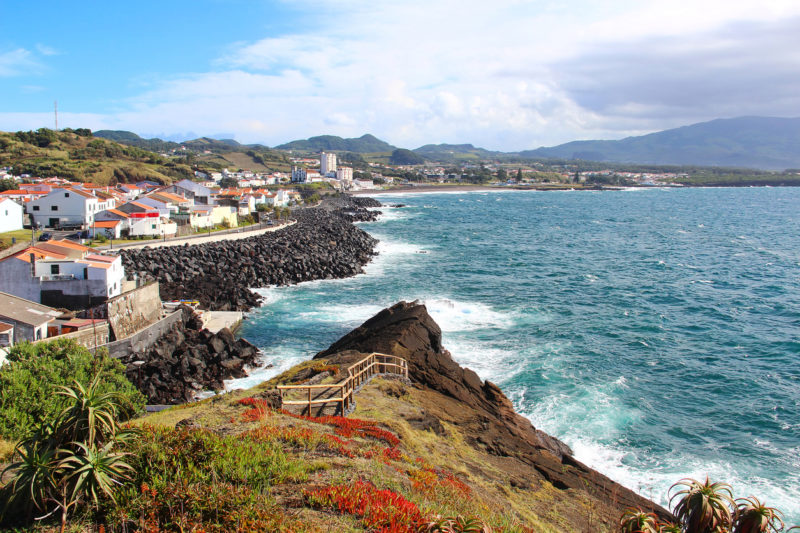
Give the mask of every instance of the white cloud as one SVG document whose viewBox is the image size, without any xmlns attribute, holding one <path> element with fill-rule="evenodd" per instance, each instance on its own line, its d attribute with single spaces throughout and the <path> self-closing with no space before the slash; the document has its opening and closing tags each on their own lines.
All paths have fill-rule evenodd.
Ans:
<svg viewBox="0 0 800 533">
<path fill-rule="evenodd" d="M 10 77 L 35 72 L 41 69 L 41 65 L 37 60 L 32 52 L 23 48 L 16 49 L 5 52 L 0 52 L 0 77 Z"/>
<path fill-rule="evenodd" d="M 784 0 L 763 0 L 759 3 L 725 0 L 583 0 L 578 2 L 505 0 L 484 1 L 410 0 L 377 2 L 364 0 L 295 0 L 292 5 L 306 8 L 313 23 L 299 21 L 286 29 L 298 31 L 229 47 L 213 62 L 214 72 L 181 74 L 157 82 L 142 95 L 120 104 L 121 111 L 103 118 L 103 123 L 137 131 L 235 131 L 237 140 L 273 144 L 324 133 L 356 137 L 368 131 L 394 144 L 411 148 L 430 142 L 471 143 L 493 149 L 525 149 L 581 138 L 615 138 L 709 118 L 715 113 L 732 114 L 739 108 L 751 113 L 792 114 L 800 88 L 797 38 L 771 30 L 793 26 L 800 16 L 800 2 Z M 753 73 L 771 82 L 759 87 L 752 80 Z"/>
</svg>

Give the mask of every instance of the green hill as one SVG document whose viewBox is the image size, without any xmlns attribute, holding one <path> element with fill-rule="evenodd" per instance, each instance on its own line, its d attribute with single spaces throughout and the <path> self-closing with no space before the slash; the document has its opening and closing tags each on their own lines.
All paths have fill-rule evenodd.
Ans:
<svg viewBox="0 0 800 533">
<path fill-rule="evenodd" d="M 297 140 L 277 146 L 276 149 L 287 150 L 310 151 L 343 151 L 360 153 L 390 152 L 397 148 L 369 134 L 366 134 L 358 138 L 345 138 L 329 135 L 316 136 L 303 140 Z"/>
<path fill-rule="evenodd" d="M 448 162 L 458 160 L 492 158 L 503 154 L 500 152 L 494 152 L 473 146 L 472 144 L 428 144 L 412 150 L 416 153 L 432 160 Z"/>
<path fill-rule="evenodd" d="M 800 167 L 800 118 L 741 117 L 730 119 L 719 119 L 640 136 L 611 141 L 606 140 L 576 141 L 553 147 L 546 147 L 520 152 L 520 156 L 534 158 L 580 159 L 584 160 L 663 165 L 695 165 L 754 168 L 780 170 Z"/>
<path fill-rule="evenodd" d="M 134 133 L 129 131 L 119 130 L 98 130 L 92 134 L 96 137 L 107 139 L 118 143 L 141 148 L 155 152 L 163 152 L 178 148 L 181 144 L 156 138 L 149 139 L 145 139 Z"/>
<path fill-rule="evenodd" d="M 151 180 L 163 183 L 170 183 L 193 175 L 192 169 L 181 161 L 165 158 L 155 153 L 133 146 L 127 146 L 102 138 L 94 138 L 88 129 L 55 131 L 43 128 L 36 131 L 10 133 L 0 131 L 0 166 L 10 166 L 15 175 L 28 174 L 39 177 L 60 177 L 78 181 L 93 182 L 99 184 Z"/>
</svg>

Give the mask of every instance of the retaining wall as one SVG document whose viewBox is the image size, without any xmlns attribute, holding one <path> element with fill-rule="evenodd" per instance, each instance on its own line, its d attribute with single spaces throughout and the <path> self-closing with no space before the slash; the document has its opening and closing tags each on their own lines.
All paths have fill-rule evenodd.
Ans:
<svg viewBox="0 0 800 533">
<path fill-rule="evenodd" d="M 154 324 L 125 339 L 108 343 L 104 346 L 109 350 L 110 357 L 119 358 L 135 352 L 143 352 L 147 350 L 176 323 L 181 320 L 182 311 L 178 310 L 160 320 Z"/>
</svg>

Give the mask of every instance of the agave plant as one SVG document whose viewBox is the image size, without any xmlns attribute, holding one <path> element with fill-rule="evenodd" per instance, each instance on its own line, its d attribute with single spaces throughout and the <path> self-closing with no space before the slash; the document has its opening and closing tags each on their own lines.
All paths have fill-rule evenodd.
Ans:
<svg viewBox="0 0 800 533">
<path fill-rule="evenodd" d="M 64 387 L 56 393 L 71 399 L 71 406 L 63 411 L 58 421 L 59 430 L 63 433 L 63 438 L 68 441 L 93 443 L 98 444 L 107 440 L 118 432 L 117 416 L 119 395 L 113 392 L 102 393 L 99 391 L 100 375 L 98 374 L 86 388 L 76 381 L 74 388 Z"/>
<path fill-rule="evenodd" d="M 670 522 L 666 522 L 668 523 L 663 523 L 659 524 L 658 533 L 682 533 L 682 529 L 680 525 Z"/>
<path fill-rule="evenodd" d="M 0 476 L 2 479 L 8 471 L 14 475 L 3 488 L 2 499 L 4 503 L 3 514 L 10 511 L 20 512 L 30 518 L 33 512 L 46 513 L 47 503 L 50 495 L 56 484 L 55 471 L 53 467 L 56 451 L 38 441 L 30 439 L 19 443 L 16 450 L 16 455 L 20 458 L 6 467 Z"/>
<path fill-rule="evenodd" d="M 87 388 L 77 382 L 75 388 L 65 388 L 59 393 L 73 400 L 52 423 L 42 425 L 28 438 L 17 445 L 18 460 L 6 468 L 3 473 L 10 472 L 13 476 L 0 494 L 4 506 L 0 517 L 20 517 L 20 509 L 29 519 L 34 511 L 42 515 L 36 518 L 41 519 L 60 511 L 62 533 L 71 509 L 86 501 L 98 505 L 101 498 L 106 497 L 114 501 L 114 488 L 129 479 L 127 473 L 133 468 L 123 461 L 126 454 L 112 450 L 121 441 L 128 439 L 139 432 L 132 429 L 121 428 L 116 420 L 117 408 L 115 394 L 98 392 L 99 377 L 95 377 Z"/>
<path fill-rule="evenodd" d="M 683 527 L 686 533 L 714 533 L 727 530 L 732 524 L 732 513 L 731 509 L 736 507 L 730 486 L 720 482 L 711 483 L 707 477 L 705 484 L 690 478 L 685 478 L 674 484 L 670 489 L 681 488 L 671 495 L 670 500 L 671 506 L 674 499 L 678 501 L 672 511 Z"/>
<path fill-rule="evenodd" d="M 783 530 L 785 526 L 782 520 L 780 511 L 774 508 L 766 506 L 755 497 L 737 499 L 738 506 L 737 507 L 732 533 L 766 533 L 771 531 L 776 533 Z"/>
<path fill-rule="evenodd" d="M 638 509 L 631 508 L 625 511 L 620 521 L 620 533 L 659 533 L 659 528 L 656 515 L 652 513 L 647 513 Z"/>
</svg>

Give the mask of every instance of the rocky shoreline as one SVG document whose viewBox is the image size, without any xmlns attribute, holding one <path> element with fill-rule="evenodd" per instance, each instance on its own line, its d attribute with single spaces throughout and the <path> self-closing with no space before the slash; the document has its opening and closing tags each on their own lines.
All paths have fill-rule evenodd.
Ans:
<svg viewBox="0 0 800 533">
<path fill-rule="evenodd" d="M 199 301 L 200 307 L 211 310 L 229 310 L 246 311 L 260 304 L 261 297 L 250 289 L 262 287 L 288 285 L 306 281 L 343 278 L 359 274 L 376 253 L 377 240 L 355 226 L 352 222 L 375 220 L 380 213 L 366 208 L 380 207 L 380 202 L 370 198 L 356 198 L 342 196 L 323 200 L 319 207 L 296 209 L 291 213 L 298 223 L 282 230 L 239 240 L 163 248 L 147 248 L 122 251 L 123 263 L 128 273 L 137 274 L 142 280 L 159 280 L 162 300 L 186 299 Z"/>
<path fill-rule="evenodd" d="M 224 390 L 223 380 L 246 377 L 245 366 L 255 364 L 259 349 L 244 339 L 235 339 L 233 334 L 227 327 L 214 334 L 203 328 L 202 322 L 190 307 L 181 306 L 182 317 L 144 353 L 134 353 L 120 360 L 126 367 L 126 376 L 147 398 L 148 404 L 178 404 L 191 401 L 203 390 Z"/>
<path fill-rule="evenodd" d="M 342 278 L 359 274 L 375 254 L 376 240 L 352 223 L 375 220 L 381 212 L 369 209 L 382 205 L 373 198 L 329 197 L 315 208 L 296 209 L 293 213 L 297 223 L 280 231 L 238 240 L 164 248 L 149 248 L 122 251 L 125 269 L 147 280 L 158 279 L 162 300 L 188 299 L 197 300 L 204 309 L 246 311 L 260 304 L 261 297 L 251 288 L 292 284 L 310 280 Z M 236 340 L 228 328 L 214 334 L 205 329 L 189 307 L 183 307 L 183 317 L 145 353 L 135 353 L 123 359 L 128 377 L 147 398 L 149 404 L 174 404 L 192 401 L 203 390 L 220 390 L 224 388 L 223 380 L 246 377 L 245 367 L 256 363 L 258 349 L 244 339 Z"/>
</svg>

